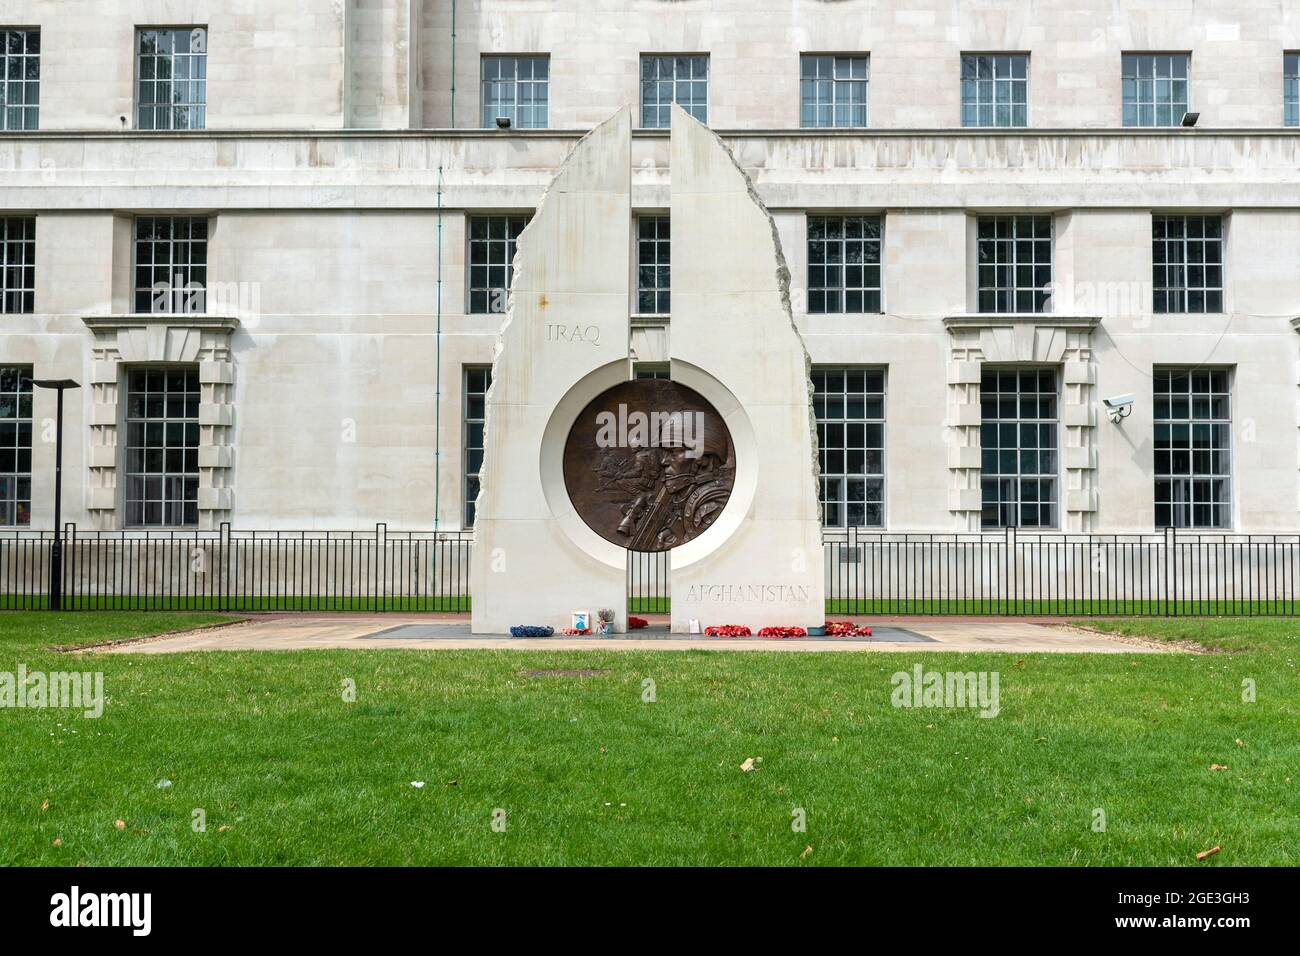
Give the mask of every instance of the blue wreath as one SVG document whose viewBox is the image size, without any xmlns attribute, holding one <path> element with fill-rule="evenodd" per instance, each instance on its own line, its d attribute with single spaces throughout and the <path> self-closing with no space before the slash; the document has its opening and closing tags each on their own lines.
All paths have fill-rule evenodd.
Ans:
<svg viewBox="0 0 1300 956">
<path fill-rule="evenodd" d="M 510 627 L 510 633 L 512 637 L 549 637 L 554 635 L 554 628 L 547 626 L 520 625 Z"/>
</svg>

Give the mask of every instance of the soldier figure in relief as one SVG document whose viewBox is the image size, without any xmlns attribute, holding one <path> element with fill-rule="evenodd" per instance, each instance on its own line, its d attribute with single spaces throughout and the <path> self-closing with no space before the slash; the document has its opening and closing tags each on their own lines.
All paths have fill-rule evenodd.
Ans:
<svg viewBox="0 0 1300 956">
<path fill-rule="evenodd" d="M 623 507 L 624 519 L 619 526 L 619 532 L 629 537 L 628 547 L 634 550 L 662 550 L 673 547 L 693 538 L 709 526 L 725 504 L 729 494 L 734 463 L 727 461 L 728 445 L 725 436 L 696 436 L 697 440 L 689 445 L 684 439 L 681 415 L 672 415 L 663 422 L 656 447 L 638 450 L 627 469 L 620 472 L 618 485 L 626 490 L 635 489 L 636 495 Z"/>
</svg>

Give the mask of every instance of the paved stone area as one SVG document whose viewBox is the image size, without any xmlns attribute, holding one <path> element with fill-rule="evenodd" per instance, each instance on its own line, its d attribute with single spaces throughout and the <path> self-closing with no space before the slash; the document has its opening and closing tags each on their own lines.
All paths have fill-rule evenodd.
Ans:
<svg viewBox="0 0 1300 956">
<path fill-rule="evenodd" d="M 654 620 L 647 631 L 611 638 L 577 637 L 517 638 L 472 634 L 464 616 L 392 614 L 358 615 L 340 614 L 325 616 L 302 615 L 256 618 L 244 623 L 119 644 L 96 650 L 109 653 L 166 653 L 213 650 L 281 650 L 406 648 L 410 649 L 651 650 L 755 650 L 785 652 L 936 651 L 1138 653 L 1160 652 L 1156 645 L 1128 642 L 1051 624 L 1010 620 L 976 621 L 911 618 L 889 623 L 858 618 L 857 623 L 870 624 L 875 632 L 870 639 L 807 638 L 803 639 L 732 639 L 668 634 L 666 621 Z"/>
<path fill-rule="evenodd" d="M 435 641 L 450 639 L 461 639 L 472 636 L 468 626 L 452 623 L 436 623 L 432 624 L 405 624 L 372 634 L 369 638 L 378 639 Z M 884 626 L 873 629 L 872 640 L 888 643 L 914 643 L 929 642 L 933 639 L 899 627 Z M 683 635 L 673 635 L 666 625 L 653 625 L 626 636 L 639 641 L 661 641 L 678 639 Z M 842 638 L 811 635 L 801 640 L 814 641 L 843 641 Z M 562 634 L 544 639 L 550 642 L 567 640 Z"/>
</svg>

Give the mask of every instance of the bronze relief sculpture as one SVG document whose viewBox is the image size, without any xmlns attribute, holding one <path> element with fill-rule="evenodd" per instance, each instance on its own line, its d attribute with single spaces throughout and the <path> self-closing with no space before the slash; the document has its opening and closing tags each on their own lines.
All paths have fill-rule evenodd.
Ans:
<svg viewBox="0 0 1300 956">
<path fill-rule="evenodd" d="M 724 420 L 703 396 L 675 382 L 658 379 L 623 382 L 598 396 L 578 416 L 570 430 L 564 450 L 564 480 L 571 500 L 585 523 L 604 539 L 634 551 L 662 551 L 677 547 L 704 532 L 724 509 L 735 482 L 735 449 Z"/>
</svg>

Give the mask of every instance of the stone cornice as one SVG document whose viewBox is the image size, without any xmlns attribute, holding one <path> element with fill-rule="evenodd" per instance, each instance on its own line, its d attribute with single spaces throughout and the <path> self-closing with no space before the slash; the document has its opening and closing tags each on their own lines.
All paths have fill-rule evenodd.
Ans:
<svg viewBox="0 0 1300 956">
<path fill-rule="evenodd" d="M 1070 315 L 1047 313 L 1014 313 L 1010 314 L 976 313 L 960 313 L 946 316 L 943 321 L 946 329 L 970 329 L 1024 326 L 1090 330 L 1096 328 L 1102 321 L 1100 316 Z"/>
<path fill-rule="evenodd" d="M 90 329 L 96 331 L 109 331 L 119 329 L 156 327 L 204 329 L 229 332 L 239 328 L 239 319 L 232 315 L 185 313 L 90 315 L 82 316 L 83 323 Z"/>
<path fill-rule="evenodd" d="M 176 134 L 35 132 L 0 135 L 0 209 L 25 214 L 62 211 L 189 210 L 373 209 L 434 210 L 441 195 L 444 210 L 533 209 L 582 131 L 312 131 L 208 131 Z M 757 130 L 721 132 L 770 209 L 1027 209 L 1279 209 L 1300 209 L 1300 182 L 1295 175 L 1295 134 L 1271 130 L 1161 132 L 1102 129 L 1083 131 Z M 668 142 L 662 131 L 648 130 L 633 136 L 633 208 L 663 208 L 668 204 Z"/>
<path fill-rule="evenodd" d="M 101 140 L 151 142 L 170 140 L 333 139 L 403 139 L 524 140 L 553 139 L 576 140 L 586 135 L 590 129 L 529 129 L 431 128 L 414 129 L 330 128 L 235 128 L 182 131 L 155 131 L 95 129 L 67 129 L 0 132 L 0 140 Z M 1134 139 L 1149 138 L 1294 138 L 1297 132 L 1292 127 L 1134 128 L 1105 126 L 1101 127 L 975 128 L 954 127 L 922 128 L 805 128 L 791 127 L 719 128 L 714 130 L 721 138 L 882 139 L 950 137 L 960 139 L 1019 139 L 1028 140 L 1061 137 Z M 634 129 L 631 136 L 636 139 L 668 139 L 668 129 Z"/>
</svg>

